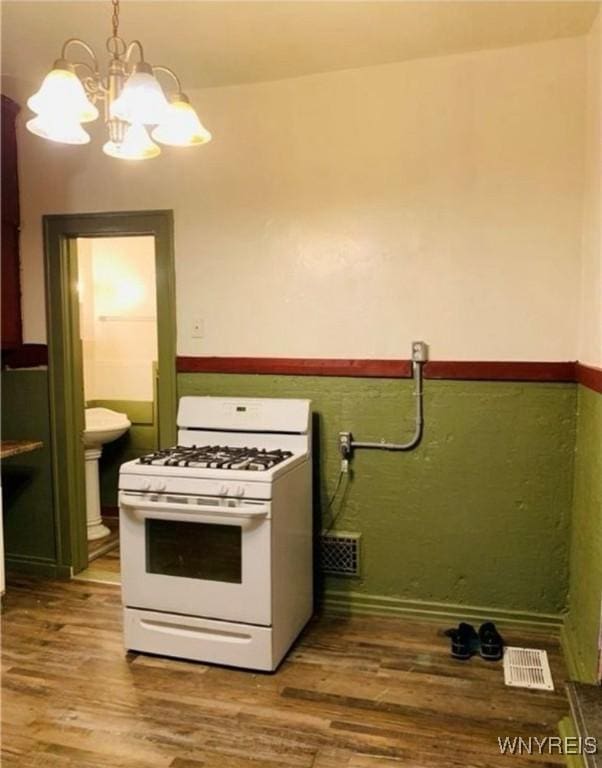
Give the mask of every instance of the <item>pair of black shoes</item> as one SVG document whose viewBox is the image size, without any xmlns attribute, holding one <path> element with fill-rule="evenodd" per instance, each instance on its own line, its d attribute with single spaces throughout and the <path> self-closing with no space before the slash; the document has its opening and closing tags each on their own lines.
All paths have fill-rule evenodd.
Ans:
<svg viewBox="0 0 602 768">
<path fill-rule="evenodd" d="M 466 660 L 478 652 L 483 659 L 490 661 L 499 661 L 503 655 L 504 642 L 493 622 L 486 622 L 481 625 L 478 633 L 472 625 L 462 622 L 457 627 L 446 630 L 445 635 L 451 638 L 451 654 L 454 659 Z"/>
</svg>

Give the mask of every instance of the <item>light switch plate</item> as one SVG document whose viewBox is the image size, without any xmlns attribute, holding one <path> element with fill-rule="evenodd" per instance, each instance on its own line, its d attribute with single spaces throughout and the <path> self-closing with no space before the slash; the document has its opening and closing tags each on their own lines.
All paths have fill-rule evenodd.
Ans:
<svg viewBox="0 0 602 768">
<path fill-rule="evenodd" d="M 195 339 L 199 339 L 203 338 L 204 334 L 204 322 L 202 318 L 194 318 L 192 322 L 191 337 Z"/>
</svg>

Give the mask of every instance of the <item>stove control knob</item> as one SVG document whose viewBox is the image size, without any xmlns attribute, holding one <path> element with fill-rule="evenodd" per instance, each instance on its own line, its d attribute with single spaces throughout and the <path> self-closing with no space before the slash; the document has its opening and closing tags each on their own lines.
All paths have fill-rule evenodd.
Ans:
<svg viewBox="0 0 602 768">
<path fill-rule="evenodd" d="M 151 488 L 151 483 L 148 481 L 146 481 L 142 483 L 142 490 L 145 491 L 149 491 Z"/>
<path fill-rule="evenodd" d="M 227 496 L 229 491 L 228 487 L 226 486 L 221 486 L 218 493 L 219 496 Z"/>
<path fill-rule="evenodd" d="M 245 489 L 243 486 L 239 486 L 236 490 L 236 494 L 234 494 L 238 497 L 243 497 L 245 493 Z"/>
<path fill-rule="evenodd" d="M 157 492 L 162 492 L 166 490 L 166 483 L 163 481 L 158 481 L 154 487 L 153 491 L 154 490 Z"/>
</svg>

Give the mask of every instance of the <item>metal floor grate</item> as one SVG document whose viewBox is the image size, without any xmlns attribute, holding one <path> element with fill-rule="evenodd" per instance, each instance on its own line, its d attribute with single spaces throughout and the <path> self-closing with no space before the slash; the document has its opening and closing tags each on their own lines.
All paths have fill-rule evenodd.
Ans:
<svg viewBox="0 0 602 768">
<path fill-rule="evenodd" d="M 543 690 L 555 690 L 546 651 L 513 647 L 506 647 L 503 658 L 505 684 L 509 686 Z"/>
</svg>

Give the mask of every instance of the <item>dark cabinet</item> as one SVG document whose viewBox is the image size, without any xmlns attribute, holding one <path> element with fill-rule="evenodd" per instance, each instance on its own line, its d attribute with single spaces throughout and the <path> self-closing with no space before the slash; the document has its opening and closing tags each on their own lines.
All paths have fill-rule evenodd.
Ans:
<svg viewBox="0 0 602 768">
<path fill-rule="evenodd" d="M 20 274 L 19 247 L 19 230 L 20 224 L 17 158 L 16 119 L 20 106 L 2 94 L 1 99 L 1 227 L 1 349 L 14 349 L 20 347 L 22 343 Z"/>
</svg>

